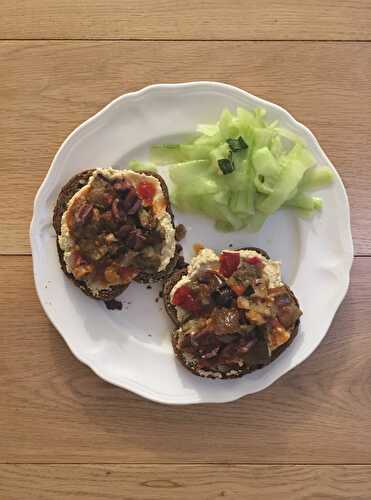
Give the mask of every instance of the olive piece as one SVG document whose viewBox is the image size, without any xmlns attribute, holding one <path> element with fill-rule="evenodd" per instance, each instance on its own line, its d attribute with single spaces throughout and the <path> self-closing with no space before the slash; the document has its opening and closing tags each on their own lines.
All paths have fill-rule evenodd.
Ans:
<svg viewBox="0 0 371 500">
<path fill-rule="evenodd" d="M 232 291 L 229 287 L 224 287 L 214 291 L 212 294 L 212 297 L 215 302 L 218 306 L 229 307 L 234 299 L 234 295 Z"/>
<path fill-rule="evenodd" d="M 175 237 L 176 241 L 180 241 L 185 238 L 186 234 L 186 229 L 184 225 L 182 224 L 178 224 L 175 229 Z"/>
</svg>

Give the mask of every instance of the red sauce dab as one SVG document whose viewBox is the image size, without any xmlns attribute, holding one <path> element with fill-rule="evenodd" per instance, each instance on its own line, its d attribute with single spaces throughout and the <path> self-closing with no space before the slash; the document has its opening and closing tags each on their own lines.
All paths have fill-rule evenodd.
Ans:
<svg viewBox="0 0 371 500">
<path fill-rule="evenodd" d="M 244 260 L 248 263 L 252 265 L 254 265 L 258 267 L 261 267 L 263 264 L 262 260 L 257 256 L 251 256 L 253 257 L 248 257 Z"/>
<path fill-rule="evenodd" d="M 156 192 L 156 188 L 154 184 L 152 182 L 146 181 L 144 180 L 139 183 L 137 187 L 137 192 L 138 194 L 142 199 L 146 205 L 151 205 Z"/>
<path fill-rule="evenodd" d="M 197 314 L 201 311 L 201 306 L 197 300 L 193 297 L 191 289 L 186 285 L 184 285 L 176 290 L 173 297 L 172 302 L 175 305 L 177 305 L 188 311 L 192 313 Z"/>
<path fill-rule="evenodd" d="M 220 273 L 226 277 L 230 277 L 237 269 L 240 263 L 240 254 L 237 252 L 222 252 L 219 258 L 220 266 Z"/>
</svg>

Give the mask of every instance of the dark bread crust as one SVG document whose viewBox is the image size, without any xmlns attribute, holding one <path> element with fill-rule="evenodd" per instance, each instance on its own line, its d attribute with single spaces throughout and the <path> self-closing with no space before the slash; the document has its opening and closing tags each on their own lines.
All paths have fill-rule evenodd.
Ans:
<svg viewBox="0 0 371 500">
<path fill-rule="evenodd" d="M 165 280 L 163 287 L 163 297 L 165 309 L 170 318 L 177 327 L 180 327 L 180 323 L 177 317 L 176 307 L 171 304 L 170 295 L 171 291 L 175 285 L 183 276 L 187 274 L 187 266 L 183 269 L 176 271 Z"/>
<path fill-rule="evenodd" d="M 93 173 L 95 169 L 91 169 L 82 172 L 76 175 L 69 180 L 63 187 L 61 191 L 58 196 L 53 215 L 53 226 L 58 236 L 61 234 L 61 221 L 63 214 L 67 209 L 67 205 L 72 196 L 85 185 L 87 184 L 90 177 Z"/>
<path fill-rule="evenodd" d="M 109 301 L 115 298 L 123 292 L 129 285 L 114 285 L 107 289 L 99 291 L 98 295 L 93 295 L 91 291 L 87 286 L 85 282 L 81 280 L 76 280 L 72 274 L 67 271 L 66 264 L 64 260 L 63 251 L 59 245 L 58 237 L 61 233 L 61 222 L 63 214 L 66 211 L 68 203 L 75 193 L 88 183 L 90 177 L 96 169 L 89 169 L 78 174 L 71 178 L 64 186 L 58 196 L 53 215 L 53 226 L 57 235 L 56 242 L 60 264 L 63 271 L 70 280 L 84 293 L 90 297 L 99 300 Z M 160 280 L 173 270 L 176 265 L 178 258 L 178 253 L 176 253 L 165 270 L 159 273 L 154 274 L 146 273 L 142 273 L 136 277 L 136 281 L 146 283 Z M 171 210 L 168 191 L 165 183 L 160 176 L 151 172 L 142 171 L 142 173 L 156 177 L 160 181 L 167 205 L 167 210 L 170 214 L 173 225 L 173 214 Z"/>
<path fill-rule="evenodd" d="M 300 319 L 298 319 L 295 324 L 290 330 L 290 339 L 284 344 L 275 349 L 272 353 L 269 363 L 250 366 L 246 366 L 242 368 L 233 371 L 237 372 L 232 374 L 217 372 L 213 372 L 221 375 L 217 377 L 208 376 L 211 379 L 230 379 L 239 378 L 248 373 L 258 370 L 271 363 L 285 351 L 297 336 L 300 323 Z M 165 308 L 168 314 L 177 327 L 178 329 L 180 327 L 180 323 L 177 318 L 176 313 L 176 308 L 170 303 L 170 293 L 172 289 L 182 276 L 188 272 L 186 268 L 172 274 L 164 284 L 163 293 Z M 176 356 L 183 366 L 197 376 L 205 377 L 207 376 L 199 372 L 195 366 L 189 363 L 181 350 L 177 348 L 177 343 L 178 337 L 177 330 L 174 330 L 171 335 L 173 349 Z M 255 247 L 240 248 L 239 250 L 254 250 L 261 254 L 268 259 L 270 258 L 268 254 L 265 251 Z M 297 305 L 299 306 L 298 301 L 291 289 L 286 284 L 285 286 L 288 292 L 292 297 Z"/>
</svg>

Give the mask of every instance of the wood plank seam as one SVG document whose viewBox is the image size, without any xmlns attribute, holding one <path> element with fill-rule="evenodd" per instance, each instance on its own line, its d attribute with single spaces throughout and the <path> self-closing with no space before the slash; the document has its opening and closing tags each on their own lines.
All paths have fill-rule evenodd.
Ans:
<svg viewBox="0 0 371 500">
<path fill-rule="evenodd" d="M 320 463 L 322 462 L 315 463 L 297 462 L 293 463 L 283 462 L 266 462 L 262 463 L 252 462 L 194 462 L 179 462 L 175 461 L 167 462 L 153 462 L 149 461 L 141 462 L 122 462 L 118 461 L 112 462 L 75 462 L 71 461 L 61 462 L 39 462 L 35 461 L 29 462 L 8 461 L 4 462 L 0 462 L 0 466 L 12 465 L 25 466 L 23 465 L 40 466 L 55 466 L 59 467 L 68 466 L 84 466 L 88 465 L 97 466 L 128 466 L 132 467 L 149 466 L 156 466 L 161 467 L 172 466 L 176 467 L 179 466 L 192 468 L 193 467 L 208 467 L 211 465 L 216 467 L 220 466 L 225 467 L 258 467 L 262 468 L 267 467 L 293 467 L 297 465 L 305 467 L 319 467 L 323 468 L 336 466 L 337 467 L 370 467 L 371 463 L 359 463 L 355 462 L 333 463 Z"/>
<path fill-rule="evenodd" d="M 366 44 L 371 42 L 371 39 L 329 39 L 301 39 L 301 38 L 285 40 L 281 39 L 252 39 L 254 38 L 236 39 L 231 38 L 225 39 L 219 39 L 215 38 L 211 39 L 201 38 L 149 38 L 111 38 L 107 37 L 101 38 L 96 38 L 92 37 L 88 38 L 73 37 L 69 38 L 39 38 L 35 37 L 33 38 L 0 38 L 0 42 L 21 42 L 44 41 L 53 42 L 58 41 L 69 42 L 67 41 L 90 42 L 160 42 L 208 42 L 206 43 L 214 42 L 231 43 L 244 42 L 253 42 L 260 43 L 264 42 L 281 43 L 304 43 L 364 43 Z"/>
</svg>

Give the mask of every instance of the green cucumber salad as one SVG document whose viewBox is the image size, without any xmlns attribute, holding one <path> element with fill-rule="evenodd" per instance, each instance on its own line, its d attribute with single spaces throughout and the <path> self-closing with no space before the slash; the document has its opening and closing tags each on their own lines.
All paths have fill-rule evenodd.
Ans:
<svg viewBox="0 0 371 500">
<path fill-rule="evenodd" d="M 180 211 L 203 214 L 213 219 L 217 229 L 225 231 L 239 230 L 245 227 L 251 231 L 259 231 L 267 217 L 282 207 L 289 207 L 295 210 L 300 216 L 309 217 L 322 208 L 322 199 L 312 194 L 314 190 L 329 185 L 334 177 L 329 167 L 317 165 L 314 157 L 301 138 L 275 121 L 268 123 L 265 109 L 257 108 L 252 111 L 239 107 L 234 115 L 225 108 L 216 124 L 200 124 L 197 128 L 197 137 L 180 144 L 164 144 L 152 145 L 150 153 L 150 162 L 146 163 L 133 160 L 129 163 L 129 168 L 136 170 L 156 170 L 158 166 L 167 166 L 172 184 L 170 195 L 173 205 Z"/>
</svg>

